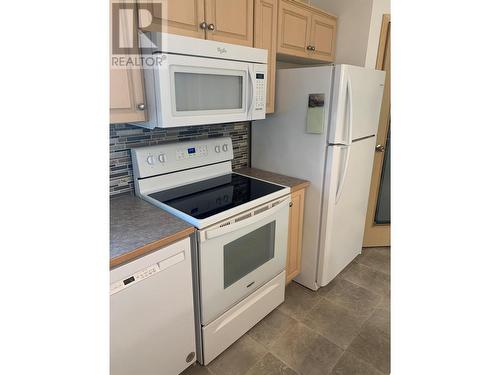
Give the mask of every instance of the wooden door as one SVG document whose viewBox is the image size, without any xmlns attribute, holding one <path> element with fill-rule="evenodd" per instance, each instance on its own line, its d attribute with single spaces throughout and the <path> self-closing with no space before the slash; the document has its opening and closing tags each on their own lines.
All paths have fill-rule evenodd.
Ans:
<svg viewBox="0 0 500 375">
<path fill-rule="evenodd" d="M 254 47 L 266 49 L 268 50 L 268 67 L 267 82 L 266 105 L 266 113 L 270 113 L 274 112 L 275 94 L 276 55 L 277 26 L 278 0 L 255 0 L 254 25 Z"/>
<path fill-rule="evenodd" d="M 205 0 L 206 20 L 209 26 L 207 27 L 206 38 L 210 40 L 214 40 L 227 43 L 243 45 L 253 47 L 254 0 Z"/>
<path fill-rule="evenodd" d="M 111 60 L 114 56 L 110 54 L 110 123 L 141 122 L 146 120 L 144 87 L 143 80 L 143 73 L 140 67 L 127 68 L 123 66 L 113 66 Z M 131 13 L 124 12 L 120 13 L 121 19 L 120 35 L 119 39 L 127 45 L 131 45 L 130 43 L 134 33 L 132 17 L 138 15 L 135 11 Z M 125 53 L 130 54 L 123 57 L 138 55 L 139 51 L 135 48 L 128 48 Z M 112 13 L 110 10 L 110 26 L 112 26 Z M 111 47 L 112 39 L 112 28 L 110 33 Z"/>
<path fill-rule="evenodd" d="M 377 137 L 377 145 L 378 151 L 375 151 L 374 163 L 370 191 L 363 245 L 365 247 L 390 246 L 390 223 L 378 223 L 376 218 L 380 187 L 382 175 L 384 168 L 384 157 L 388 142 L 388 137 L 390 122 L 390 92 L 391 78 L 390 73 L 391 69 L 390 56 L 390 15 L 384 15 L 383 18 L 376 69 L 386 70 L 386 76 Z"/>
<path fill-rule="evenodd" d="M 309 58 L 308 48 L 310 39 L 311 19 L 312 21 L 311 13 L 306 5 L 304 5 L 287 0 L 280 0 L 278 18 L 278 38 L 277 53 L 301 57 Z"/>
<path fill-rule="evenodd" d="M 205 20 L 204 0 L 163 0 L 160 2 L 152 2 L 149 0 L 138 0 L 144 2 L 146 11 L 140 13 L 140 28 L 146 31 L 157 31 L 198 38 L 205 39 L 205 29 L 202 24 Z"/>
<path fill-rule="evenodd" d="M 288 254 L 287 255 L 286 282 L 288 283 L 300 273 L 301 267 L 302 236 L 303 228 L 304 201 L 305 193 L 305 189 L 302 189 L 291 194 L 291 206 L 289 216 Z"/>
<path fill-rule="evenodd" d="M 311 24 L 311 39 L 310 44 L 313 48 L 311 55 L 312 58 L 330 62 L 334 61 L 336 35 L 336 17 L 329 17 L 317 14 L 313 14 Z"/>
</svg>

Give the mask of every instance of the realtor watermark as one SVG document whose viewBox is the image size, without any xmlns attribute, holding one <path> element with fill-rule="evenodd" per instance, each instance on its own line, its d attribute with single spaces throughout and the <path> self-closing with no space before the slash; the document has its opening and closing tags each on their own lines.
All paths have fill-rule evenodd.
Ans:
<svg viewBox="0 0 500 375">
<path fill-rule="evenodd" d="M 117 0 L 111 3 L 111 69 L 152 68 L 161 65 L 166 61 L 166 55 L 162 54 L 161 38 L 156 38 L 154 42 L 151 37 L 150 31 L 160 31 L 161 27 L 162 17 L 154 17 L 154 15 L 161 15 L 164 10 L 160 1 L 156 0 L 142 1 L 143 0 L 125 2 L 122 0 Z"/>
</svg>

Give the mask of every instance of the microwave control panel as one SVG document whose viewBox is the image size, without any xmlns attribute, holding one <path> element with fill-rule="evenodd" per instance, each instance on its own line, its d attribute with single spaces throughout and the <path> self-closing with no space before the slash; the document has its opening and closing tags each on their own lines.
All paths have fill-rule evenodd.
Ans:
<svg viewBox="0 0 500 375">
<path fill-rule="evenodd" d="M 256 100 L 255 110 L 263 110 L 265 109 L 266 101 L 266 86 L 265 73 L 260 72 L 256 72 L 256 96 L 255 100 Z"/>
</svg>

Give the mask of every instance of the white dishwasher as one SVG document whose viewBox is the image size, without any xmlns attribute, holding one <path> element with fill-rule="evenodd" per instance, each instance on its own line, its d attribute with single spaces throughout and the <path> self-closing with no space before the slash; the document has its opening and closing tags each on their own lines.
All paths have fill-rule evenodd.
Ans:
<svg viewBox="0 0 500 375">
<path fill-rule="evenodd" d="M 182 240 L 117 268 L 111 271 L 110 310 L 110 375 L 177 375 L 196 360 L 196 350 L 191 263 L 190 238 Z"/>
</svg>

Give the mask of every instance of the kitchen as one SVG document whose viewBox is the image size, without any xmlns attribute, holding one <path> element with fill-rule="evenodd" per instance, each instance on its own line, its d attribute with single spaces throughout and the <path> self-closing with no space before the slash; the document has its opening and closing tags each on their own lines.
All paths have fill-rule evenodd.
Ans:
<svg viewBox="0 0 500 375">
<path fill-rule="evenodd" d="M 496 343 L 499 333 L 497 222 L 498 205 L 497 88 L 499 84 L 496 13 L 488 2 L 470 3 L 420 1 L 416 3 L 376 0 L 131 0 L 89 1 L 84 4 L 28 1 L 4 3 L 2 79 L 4 98 L 2 130 L 2 270 L 0 322 L 2 337 L 1 374 L 232 375 L 281 374 L 499 374 Z"/>
<path fill-rule="evenodd" d="M 170 1 L 137 4 L 128 14 L 137 17 L 137 25 L 121 13 L 120 3 L 114 4 L 120 28 L 112 27 L 112 32 L 121 32 L 125 41 L 131 42 L 126 53 L 142 55 L 142 67 L 120 67 L 114 59 L 111 70 L 110 186 L 111 258 L 110 324 L 111 374 L 210 372 L 219 374 L 285 370 L 300 374 L 351 371 L 361 366 L 367 372 L 389 374 L 389 241 L 366 249 L 361 256 L 377 134 L 387 72 L 346 64 L 335 64 L 338 16 L 308 3 L 291 0 L 219 1 Z M 325 338 L 329 356 L 312 361 L 306 358 L 317 345 L 309 344 L 300 354 L 279 350 L 279 340 L 260 341 L 254 334 L 281 314 L 295 324 L 305 324 L 303 337 Z M 375 275 L 378 289 L 363 284 L 363 277 Z M 376 340 L 363 338 L 377 320 Z M 356 265 L 362 269 L 341 279 L 335 277 Z M 316 314 L 328 314 L 331 323 L 321 326 Z M 310 309 L 301 306 L 303 297 L 315 299 Z M 370 17 L 365 17 L 365 40 L 369 39 Z M 229 370 L 227 362 L 234 360 L 245 364 Z M 262 355 L 250 359 L 252 350 L 260 350 Z M 150 331 L 156 330 L 155 338 L 146 339 Z M 237 349 L 244 341 L 251 349 Z M 145 307 L 156 303 L 155 312 Z M 367 346 L 372 355 L 364 355 Z"/>
</svg>

